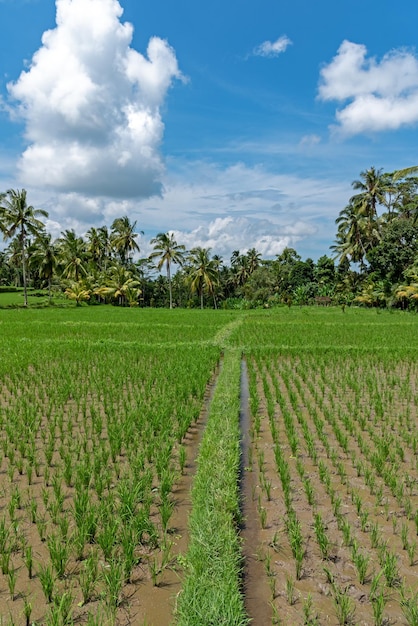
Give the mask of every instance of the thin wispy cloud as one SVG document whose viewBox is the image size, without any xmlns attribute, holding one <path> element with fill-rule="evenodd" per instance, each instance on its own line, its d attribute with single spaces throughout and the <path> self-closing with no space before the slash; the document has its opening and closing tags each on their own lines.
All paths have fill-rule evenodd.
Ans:
<svg viewBox="0 0 418 626">
<path fill-rule="evenodd" d="M 285 52 L 290 45 L 292 45 L 292 41 L 285 35 L 281 35 L 277 40 L 273 42 L 268 40 L 262 43 L 253 50 L 253 56 L 270 57 L 276 57 Z"/>
<path fill-rule="evenodd" d="M 343 103 L 343 107 L 336 111 L 337 130 L 342 134 L 349 135 L 398 129 L 402 127 L 418 123 L 418 57 L 412 52 L 404 49 L 390 50 L 380 61 L 373 57 L 368 57 L 366 46 L 345 40 L 341 45 L 332 61 L 321 69 L 318 93 L 319 99 L 326 101 L 335 101 Z"/>
</svg>

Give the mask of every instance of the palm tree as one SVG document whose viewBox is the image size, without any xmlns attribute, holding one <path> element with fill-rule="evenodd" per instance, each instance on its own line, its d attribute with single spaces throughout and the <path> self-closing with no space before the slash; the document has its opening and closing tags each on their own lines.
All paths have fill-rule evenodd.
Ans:
<svg viewBox="0 0 418 626">
<path fill-rule="evenodd" d="M 346 259 L 359 264 L 363 270 L 365 266 L 364 258 L 368 250 L 378 242 L 380 237 L 378 230 L 378 225 L 377 220 L 370 221 L 368 217 L 364 215 L 361 201 L 356 201 L 353 197 L 347 206 L 340 212 L 339 217 L 335 220 L 338 227 L 336 243 L 331 247 L 336 253 L 340 263 Z"/>
<path fill-rule="evenodd" d="M 82 281 L 77 282 L 73 282 L 65 291 L 65 295 L 70 299 L 75 300 L 77 306 L 81 306 L 81 302 L 85 301 L 90 299 L 90 291 Z"/>
<path fill-rule="evenodd" d="M 110 268 L 108 275 L 105 279 L 104 285 L 96 289 L 95 293 L 100 296 L 109 296 L 118 301 L 120 305 L 127 299 L 132 307 L 133 298 L 137 300 L 142 291 L 138 288 L 141 283 L 133 277 L 132 272 L 128 270 L 123 265 L 115 265 Z"/>
<path fill-rule="evenodd" d="M 132 255 L 135 251 L 139 252 L 139 247 L 136 241 L 135 241 L 139 234 L 143 234 L 143 231 L 135 232 L 137 221 L 131 223 L 128 216 L 126 216 L 115 219 L 111 227 L 112 232 L 111 235 L 111 241 L 114 248 L 119 255 L 121 263 L 126 266 L 132 259 Z"/>
<path fill-rule="evenodd" d="M 197 292 L 200 298 L 201 308 L 203 310 L 203 294 L 206 289 L 213 297 L 215 309 L 217 307 L 215 293 L 215 288 L 219 281 L 219 265 L 217 261 L 210 258 L 210 248 L 195 247 L 191 250 L 188 260 L 190 264 L 188 276 L 188 280 L 192 294 Z"/>
<path fill-rule="evenodd" d="M 17 236 L 21 253 L 22 273 L 24 292 L 24 304 L 26 307 L 28 303 L 27 296 L 27 255 L 28 235 L 36 236 L 44 230 L 44 223 L 38 219 L 39 216 L 48 217 L 48 213 L 44 210 L 40 209 L 36 209 L 32 206 L 27 204 L 27 193 L 25 189 L 19 190 L 9 189 L 1 200 L 0 215 L 4 239 L 8 239 Z"/>
<path fill-rule="evenodd" d="M 247 251 L 248 269 L 249 273 L 251 274 L 260 266 L 261 260 L 261 253 L 260 253 L 254 248 L 253 248 Z"/>
<path fill-rule="evenodd" d="M 52 243 L 50 234 L 43 233 L 37 237 L 30 249 L 30 266 L 37 270 L 40 278 L 47 281 L 48 287 L 48 297 L 51 302 L 51 285 L 53 276 L 57 269 L 59 262 L 57 247 Z"/>
<path fill-rule="evenodd" d="M 169 308 L 172 309 L 172 291 L 171 268 L 171 264 L 174 263 L 181 266 L 184 261 L 184 256 L 185 246 L 177 244 L 172 233 L 159 233 L 156 237 L 152 239 L 150 243 L 154 245 L 154 251 L 150 256 L 150 260 L 160 257 L 156 267 L 160 271 L 165 264 L 166 268 L 167 277 L 169 288 Z"/>
<path fill-rule="evenodd" d="M 360 173 L 360 180 L 353 181 L 352 188 L 361 192 L 352 197 L 352 199 L 358 207 L 361 214 L 365 216 L 370 220 L 375 220 L 377 217 L 377 205 L 385 203 L 385 183 L 386 181 L 381 169 L 377 170 L 373 167 Z"/>
<path fill-rule="evenodd" d="M 87 275 L 87 256 L 86 245 L 82 237 L 78 237 L 73 229 L 69 230 L 67 230 L 61 233 L 61 237 L 58 241 L 60 254 L 61 258 L 60 263 L 63 266 L 62 273 L 63 278 L 67 279 L 71 279 L 77 282 L 83 277 Z"/>
</svg>

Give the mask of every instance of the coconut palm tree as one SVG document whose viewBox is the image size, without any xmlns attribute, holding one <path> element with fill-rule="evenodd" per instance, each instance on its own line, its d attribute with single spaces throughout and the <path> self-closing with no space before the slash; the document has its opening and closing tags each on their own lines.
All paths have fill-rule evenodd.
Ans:
<svg viewBox="0 0 418 626">
<path fill-rule="evenodd" d="M 5 239 L 17 237 L 21 254 L 22 272 L 22 276 L 24 291 L 24 304 L 26 307 L 28 303 L 27 296 L 27 257 L 28 237 L 31 235 L 35 237 L 44 230 L 44 223 L 38 217 L 48 217 L 48 213 L 44 210 L 40 209 L 36 209 L 32 206 L 27 204 L 27 193 L 25 189 L 19 190 L 9 189 L 1 200 L 0 213 L 0 221 L 2 225 L 2 231 Z"/>
<path fill-rule="evenodd" d="M 357 202 L 352 198 L 348 205 L 339 213 L 339 217 L 335 220 L 338 227 L 336 242 L 331 248 L 336 252 L 340 263 L 346 259 L 355 263 L 359 263 L 363 270 L 365 266 L 364 261 L 366 253 L 378 240 L 379 235 L 376 228 L 370 231 L 371 225 L 376 222 L 372 222 L 363 213 L 361 202 Z"/>
<path fill-rule="evenodd" d="M 48 297 L 51 302 L 51 286 L 53 276 L 57 270 L 59 262 L 58 250 L 56 246 L 52 241 L 51 235 L 46 233 L 41 233 L 36 239 L 30 249 L 30 254 L 29 263 L 30 267 L 36 270 L 40 278 L 47 281 L 48 287 Z"/>
<path fill-rule="evenodd" d="M 213 297 L 215 309 L 217 307 L 215 293 L 215 288 L 219 281 L 219 265 L 217 261 L 210 258 L 210 248 L 195 247 L 190 252 L 188 259 L 189 265 L 188 278 L 188 282 L 192 293 L 198 293 L 200 299 L 201 309 L 203 309 L 203 297 L 204 291 L 209 292 Z"/>
<path fill-rule="evenodd" d="M 73 300 L 76 302 L 76 306 L 81 306 L 81 302 L 86 301 L 90 299 L 90 291 L 82 281 L 74 282 L 65 290 L 65 294 L 68 298 Z"/>
<path fill-rule="evenodd" d="M 78 237 L 73 229 L 69 230 L 67 230 L 61 233 L 61 237 L 58 242 L 60 257 L 60 263 L 63 267 L 62 272 L 62 277 L 65 279 L 70 279 L 76 282 L 80 281 L 81 278 L 87 275 L 87 254 L 86 245 L 82 237 Z"/>
<path fill-rule="evenodd" d="M 123 217 L 115 219 L 111 227 L 111 242 L 120 259 L 122 265 L 126 266 L 130 262 L 132 262 L 132 256 L 135 251 L 139 252 L 139 247 L 136 240 L 139 234 L 143 234 L 143 231 L 135 232 L 137 221 L 131 223 L 128 216 L 123 216 Z"/>
<path fill-rule="evenodd" d="M 109 270 L 108 275 L 105 277 L 103 285 L 95 290 L 95 293 L 100 296 L 110 297 L 122 305 L 127 299 L 132 307 L 133 298 L 137 300 L 142 291 L 139 288 L 140 282 L 133 277 L 132 272 L 128 270 L 123 266 L 119 264 L 112 266 Z"/>
<path fill-rule="evenodd" d="M 173 233 L 166 232 L 168 233 L 160 233 L 149 242 L 154 245 L 154 251 L 150 256 L 150 260 L 159 258 L 156 268 L 160 271 L 165 264 L 166 270 L 169 289 L 169 308 L 172 309 L 172 291 L 171 268 L 172 262 L 181 266 L 184 262 L 185 258 L 183 253 L 185 250 L 185 246 L 176 242 Z"/>
<path fill-rule="evenodd" d="M 261 263 L 261 253 L 258 252 L 255 248 L 251 248 L 247 253 L 248 265 L 248 269 L 251 275 L 260 265 Z"/>
<path fill-rule="evenodd" d="M 356 180 L 352 182 L 352 188 L 361 192 L 352 197 L 352 198 L 360 213 L 370 220 L 375 220 L 377 217 L 377 205 L 385 203 L 385 178 L 382 173 L 382 169 L 376 170 L 373 166 L 367 170 L 360 172 L 360 180 Z"/>
</svg>

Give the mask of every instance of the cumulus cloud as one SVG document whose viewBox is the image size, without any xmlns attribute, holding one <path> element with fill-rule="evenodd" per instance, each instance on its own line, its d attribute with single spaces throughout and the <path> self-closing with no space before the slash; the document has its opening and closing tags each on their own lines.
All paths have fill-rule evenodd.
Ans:
<svg viewBox="0 0 418 626">
<path fill-rule="evenodd" d="M 8 85 L 9 94 L 17 104 L 17 111 L 26 124 L 26 135 L 29 145 L 22 155 L 19 165 L 21 178 L 25 185 L 38 185 L 61 191 L 112 197 L 144 197 L 160 192 L 163 168 L 159 150 L 164 130 L 160 109 L 173 79 L 182 79 L 174 51 L 167 42 L 157 37 L 150 38 L 145 57 L 130 46 L 133 34 L 132 24 L 120 22 L 123 11 L 117 0 L 56 0 L 56 28 L 43 33 L 41 48 L 34 54 L 28 70 L 23 72 L 17 81 Z"/>
<path fill-rule="evenodd" d="M 177 240 L 189 249 L 196 246 L 211 247 L 214 254 L 219 254 L 228 262 L 234 249 L 244 252 L 254 247 L 266 258 L 280 254 L 286 246 L 294 247 L 304 256 L 320 257 L 326 250 L 326 241 L 330 246 L 334 238 L 336 208 L 343 206 L 350 194 L 350 183 L 344 179 L 341 183 L 334 178 L 314 178 L 280 173 L 261 165 L 251 167 L 239 162 L 227 168 L 212 162 L 171 159 L 163 180 L 165 192 L 160 196 L 139 199 L 127 198 L 123 200 L 85 196 L 73 193 L 51 193 L 46 189 L 29 189 L 31 204 L 49 211 L 48 229 L 56 238 L 65 229 L 73 229 L 81 236 L 92 226 L 111 225 L 115 218 L 126 215 L 146 234 L 140 238 L 140 256 L 147 256 L 152 250 L 151 239 L 159 232 L 174 231 Z"/>
<path fill-rule="evenodd" d="M 262 43 L 253 50 L 253 54 L 256 56 L 269 57 L 275 57 L 286 51 L 287 47 L 293 43 L 286 35 L 281 35 L 277 40 L 273 42 L 268 40 Z"/>
<path fill-rule="evenodd" d="M 345 134 L 353 135 L 361 132 L 392 130 L 418 122 L 418 58 L 410 52 L 402 49 L 389 51 L 380 61 L 373 57 L 367 58 L 367 47 L 346 40 L 341 45 L 336 55 L 329 64 L 321 69 L 318 96 L 325 101 L 338 101 L 346 104 L 336 114 L 339 130 Z"/>
<path fill-rule="evenodd" d="M 228 216 L 223 218 L 219 217 L 214 220 L 191 231 L 174 231 L 175 238 L 185 244 L 188 249 L 197 246 L 212 248 L 212 252 L 223 256 L 224 260 L 228 263 L 233 251 L 237 249 L 242 253 L 246 253 L 251 248 L 256 248 L 264 258 L 271 257 L 281 253 L 287 247 L 295 247 L 298 241 L 314 233 L 316 228 L 306 223 L 300 222 L 290 225 L 279 225 L 270 220 L 264 219 Z"/>
<path fill-rule="evenodd" d="M 266 257 L 273 257 L 288 246 L 300 249 L 306 246 L 314 256 L 315 240 L 318 236 L 317 222 L 322 219 L 321 237 L 328 236 L 331 245 L 335 230 L 335 206 L 343 206 L 350 191 L 350 184 L 342 185 L 335 181 L 319 180 L 279 174 L 262 166 L 249 167 L 241 163 L 225 168 L 205 162 L 187 163 L 182 167 L 178 162 L 175 176 L 171 175 L 165 179 L 165 197 L 142 201 L 137 205 L 139 225 L 146 233 L 173 230 L 179 243 L 183 243 L 189 248 L 196 246 L 211 247 L 213 252 L 229 260 L 233 250 L 238 249 L 244 252 L 254 246 Z M 319 251 L 322 255 L 324 247 L 321 243 Z"/>
</svg>

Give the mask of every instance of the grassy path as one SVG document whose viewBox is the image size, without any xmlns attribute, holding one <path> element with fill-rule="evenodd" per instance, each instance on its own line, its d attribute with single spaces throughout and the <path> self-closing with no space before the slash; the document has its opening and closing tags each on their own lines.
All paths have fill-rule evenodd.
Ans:
<svg viewBox="0 0 418 626">
<path fill-rule="evenodd" d="M 240 431 L 239 422 L 240 400 L 239 396 L 241 355 L 239 350 L 226 349 L 221 370 L 210 409 L 208 423 L 201 446 L 198 459 L 198 468 L 192 492 L 192 511 L 190 519 L 190 545 L 185 560 L 186 574 L 183 589 L 178 599 L 177 612 L 177 625 L 182 626 L 208 626 L 213 625 L 244 626 L 249 621 L 245 611 L 241 583 L 242 560 L 240 539 L 238 531 L 240 519 L 240 498 L 238 481 L 240 465 Z"/>
</svg>

